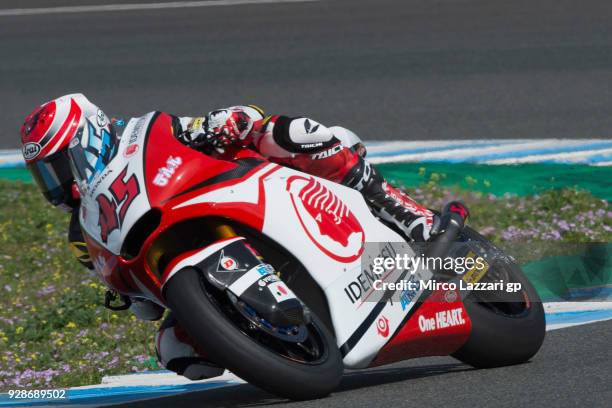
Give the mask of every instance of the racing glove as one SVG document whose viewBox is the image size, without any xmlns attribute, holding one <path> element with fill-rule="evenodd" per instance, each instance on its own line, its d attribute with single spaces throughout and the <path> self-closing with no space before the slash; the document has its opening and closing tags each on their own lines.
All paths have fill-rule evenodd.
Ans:
<svg viewBox="0 0 612 408">
<path fill-rule="evenodd" d="M 249 134 L 253 128 L 255 121 L 252 117 L 239 107 L 211 111 L 204 117 L 193 118 L 188 125 L 184 136 L 191 147 L 202 150 L 211 147 L 218 149 L 223 149 L 228 146 L 232 145 L 244 140 Z"/>
</svg>

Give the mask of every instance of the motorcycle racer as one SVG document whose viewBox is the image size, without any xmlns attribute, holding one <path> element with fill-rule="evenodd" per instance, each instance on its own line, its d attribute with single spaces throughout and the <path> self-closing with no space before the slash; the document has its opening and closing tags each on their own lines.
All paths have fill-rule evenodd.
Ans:
<svg viewBox="0 0 612 408">
<path fill-rule="evenodd" d="M 202 117 L 173 117 L 173 130 L 177 139 L 195 149 L 223 160 L 231 160 L 238 151 L 251 148 L 271 161 L 342 184 L 360 191 L 378 216 L 399 230 L 410 240 L 425 241 L 434 235 L 439 226 L 438 218 L 429 210 L 419 205 L 404 193 L 388 184 L 380 174 L 365 158 L 365 148 L 357 136 L 349 130 L 338 126 L 327 127 L 309 118 L 278 115 L 267 116 L 261 109 L 251 105 L 215 110 Z M 71 249 L 79 261 L 88 268 L 93 269 L 79 222 L 79 198 L 82 191 L 75 180 L 90 182 L 116 156 L 122 122 L 110 120 L 105 113 L 81 94 L 70 94 L 45 103 L 34 110 L 26 119 L 21 129 L 21 138 L 26 165 L 49 202 L 71 213 L 68 235 Z M 169 313 L 156 335 L 156 348 L 159 360 L 166 368 L 192 379 L 207 378 L 222 374 L 223 369 L 212 362 L 203 351 L 198 349 Z M 129 299 L 130 309 L 142 320 L 158 320 L 163 316 L 164 308 L 146 299 Z M 81 146 L 82 133 L 87 133 L 88 146 Z"/>
</svg>

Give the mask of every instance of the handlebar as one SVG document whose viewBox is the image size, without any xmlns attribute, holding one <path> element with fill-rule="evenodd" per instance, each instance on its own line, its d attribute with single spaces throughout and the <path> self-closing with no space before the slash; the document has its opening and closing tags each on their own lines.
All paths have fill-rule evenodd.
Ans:
<svg viewBox="0 0 612 408">
<path fill-rule="evenodd" d="M 432 242 L 427 251 L 427 257 L 445 257 L 449 251 L 450 247 L 463 229 L 469 214 L 467 207 L 461 202 L 457 201 L 453 201 L 446 204 L 440 215 L 440 222 L 442 231 Z"/>
</svg>

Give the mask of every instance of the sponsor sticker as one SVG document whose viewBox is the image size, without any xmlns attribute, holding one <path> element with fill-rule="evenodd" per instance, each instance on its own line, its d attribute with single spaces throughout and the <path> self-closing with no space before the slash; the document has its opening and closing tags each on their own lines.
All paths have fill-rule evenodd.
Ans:
<svg viewBox="0 0 612 408">
<path fill-rule="evenodd" d="M 265 276 L 271 274 L 272 274 L 275 272 L 273 267 L 269 264 L 261 264 L 256 266 L 256 270 L 260 275 Z"/>
<path fill-rule="evenodd" d="M 476 283 L 480 281 L 484 276 L 487 272 L 489 268 L 489 264 L 481 257 L 477 256 L 472 250 L 465 257 L 465 259 L 475 259 L 480 262 L 475 264 L 468 271 L 463 274 L 462 280 L 467 283 Z"/>
<path fill-rule="evenodd" d="M 188 126 L 191 131 L 200 131 L 205 128 L 204 127 L 205 118 L 203 117 L 197 117 L 192 120 L 192 121 Z"/>
<path fill-rule="evenodd" d="M 182 163 L 182 157 L 177 157 L 169 156 L 166 162 L 166 166 L 159 168 L 158 172 L 156 176 L 153 181 L 153 184 L 162 187 L 166 186 L 178 168 Z"/>
<path fill-rule="evenodd" d="M 361 225 L 349 207 L 328 187 L 313 177 L 293 176 L 288 179 L 286 188 L 290 195 L 295 212 L 301 225 L 311 241 L 322 251 L 327 255 L 338 262 L 349 263 L 359 258 L 363 251 L 363 246 L 365 239 L 365 234 Z"/>
<path fill-rule="evenodd" d="M 377 321 L 376 324 L 377 332 L 380 336 L 384 338 L 388 337 L 389 333 L 389 323 L 388 319 L 384 316 L 380 316 Z"/>
<path fill-rule="evenodd" d="M 402 308 L 402 311 L 405 311 L 416 296 L 418 294 L 418 290 L 416 284 L 416 276 L 412 274 L 408 282 L 413 282 L 415 285 L 406 285 L 409 287 L 402 292 L 401 291 L 400 298 L 400 304 Z"/>
<path fill-rule="evenodd" d="M 267 285 L 269 290 L 278 303 L 289 299 L 294 297 L 292 292 L 283 282 L 279 281 L 277 282 L 273 282 Z"/>
<path fill-rule="evenodd" d="M 235 270 L 238 268 L 238 264 L 236 260 L 234 258 L 227 256 L 223 256 L 225 257 L 222 257 L 219 264 L 223 269 L 231 271 Z"/>
<path fill-rule="evenodd" d="M 97 123 L 99 127 L 103 127 L 106 126 L 107 122 L 106 116 L 103 111 L 102 111 L 98 109 L 96 116 Z"/>
<path fill-rule="evenodd" d="M 27 160 L 31 160 L 38 156 L 41 150 L 41 146 L 37 143 L 30 142 L 23 145 L 23 155 L 26 161 Z"/>
<path fill-rule="evenodd" d="M 132 156 L 138 151 L 139 147 L 139 145 L 135 144 L 130 144 L 132 145 L 128 145 L 124 151 L 124 157 L 128 158 Z"/>
<path fill-rule="evenodd" d="M 418 323 L 419 329 L 422 333 L 458 326 L 464 325 L 466 321 L 463 316 L 463 308 L 457 308 L 453 309 L 436 312 L 433 317 L 427 317 L 421 314 L 418 318 Z"/>
<path fill-rule="evenodd" d="M 343 146 L 339 144 L 338 145 L 331 148 L 327 150 L 313 154 L 311 156 L 313 160 L 318 160 L 322 159 L 327 158 L 341 152 L 343 148 Z"/>
<path fill-rule="evenodd" d="M 278 277 L 278 276 L 272 274 L 259 279 L 258 284 L 258 285 L 263 287 L 268 285 L 272 283 L 279 282 L 280 280 Z"/>
<path fill-rule="evenodd" d="M 445 301 L 451 303 L 457 301 L 458 296 L 456 290 L 449 290 L 445 292 L 444 297 Z"/>
</svg>

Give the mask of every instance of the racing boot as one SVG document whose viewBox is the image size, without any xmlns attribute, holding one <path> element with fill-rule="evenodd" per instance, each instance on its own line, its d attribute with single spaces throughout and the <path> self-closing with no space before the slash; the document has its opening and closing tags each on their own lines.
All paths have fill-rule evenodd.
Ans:
<svg viewBox="0 0 612 408">
<path fill-rule="evenodd" d="M 439 223 L 439 218 L 433 212 L 417 203 L 401 190 L 390 185 L 374 167 L 362 157 L 358 157 L 358 162 L 345 177 L 342 183 L 361 192 L 370 205 L 375 215 L 399 229 L 407 239 L 414 241 L 421 242 L 430 240 Z"/>
<path fill-rule="evenodd" d="M 224 368 L 219 366 L 210 360 L 206 355 L 193 341 L 170 313 L 164 321 L 156 334 L 155 339 L 156 351 L 159 362 L 167 369 L 192 380 L 198 380 L 216 377 L 223 374 Z"/>
</svg>

